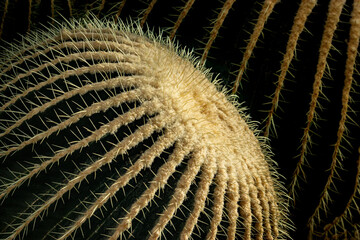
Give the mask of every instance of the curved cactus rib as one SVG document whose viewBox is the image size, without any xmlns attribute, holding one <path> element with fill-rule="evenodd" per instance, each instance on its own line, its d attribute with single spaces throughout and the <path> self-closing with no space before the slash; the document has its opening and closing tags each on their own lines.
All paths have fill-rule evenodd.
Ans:
<svg viewBox="0 0 360 240">
<path fill-rule="evenodd" d="M 114 22 L 117 23 L 119 20 L 119 18 L 121 14 L 122 10 L 124 7 L 126 3 L 126 0 L 122 0 L 119 6 L 116 14 L 114 18 Z"/>
<path fill-rule="evenodd" d="M 258 176 L 248 177 L 248 184 L 253 190 L 250 189 L 250 193 L 255 193 L 252 199 L 256 201 L 260 201 L 260 205 L 262 213 L 258 210 L 256 220 L 259 221 L 257 227 L 260 236 L 263 230 L 261 226 L 264 224 L 266 230 L 274 229 L 275 233 L 274 235 L 278 235 L 279 226 L 276 223 L 276 219 L 280 217 L 281 214 L 279 213 L 278 208 L 274 202 L 276 202 L 275 196 L 277 195 L 274 190 L 267 188 L 275 183 L 272 179 L 267 168 L 259 158 L 254 157 L 253 161 L 255 161 L 258 163 L 252 162 L 244 161 L 244 166 L 241 172 L 264 172 Z M 233 131 L 237 133 L 241 133 L 241 129 L 238 128 L 235 123 L 239 121 L 244 121 L 239 119 L 235 120 L 232 116 L 227 116 L 224 120 Z M 271 231 L 266 231 L 267 237 L 271 238 L 270 236 L 272 235 Z M 277 189 L 279 195 L 285 193 L 280 193 L 281 189 Z M 242 153 L 237 152 L 238 156 Z M 247 154 L 251 155 L 254 153 L 249 153 Z M 258 151 L 262 151 L 259 148 Z M 278 199 L 281 199 L 280 195 Z"/>
<path fill-rule="evenodd" d="M 253 163 L 246 162 L 240 166 L 238 171 L 244 172 L 244 180 L 246 183 L 246 187 L 244 184 L 240 186 L 240 194 L 243 190 L 248 193 L 250 197 L 250 209 L 246 206 L 242 209 L 243 213 L 240 215 L 243 216 L 250 215 L 245 211 L 250 211 L 254 215 L 254 219 L 248 219 L 248 224 L 255 224 L 254 229 L 259 235 L 259 239 L 263 238 L 270 239 L 275 238 L 279 235 L 280 223 L 276 220 L 281 218 L 281 214 L 278 209 L 278 205 L 276 203 L 276 194 L 274 190 L 269 190 L 267 186 L 270 186 L 274 183 L 270 176 L 266 176 L 266 174 L 262 174 L 258 176 L 253 177 L 248 173 L 256 171 L 267 171 L 258 165 Z M 249 232 L 245 232 L 245 238 L 251 239 L 251 227 Z"/>
<path fill-rule="evenodd" d="M 340 147 L 341 143 L 344 138 L 344 132 L 345 132 L 350 99 L 350 93 L 353 81 L 353 76 L 357 51 L 359 45 L 360 37 L 360 0 L 354 0 L 352 13 L 351 14 L 351 26 L 350 28 L 348 45 L 347 56 L 344 75 L 345 75 L 344 85 L 342 93 L 342 103 L 341 116 L 337 133 L 337 138 L 332 156 L 331 164 L 328 177 L 326 183 L 320 196 L 319 202 L 315 209 L 313 213 L 310 217 L 308 221 L 308 225 L 312 231 L 314 227 L 315 223 L 315 219 L 319 220 L 319 213 L 321 210 L 326 208 L 327 203 L 331 198 L 329 191 L 334 183 L 334 178 L 336 174 L 337 169 L 341 162 L 340 151 Z"/>
<path fill-rule="evenodd" d="M 103 50 L 108 50 L 105 53 L 112 51 L 116 57 L 117 56 L 119 61 L 126 62 L 133 62 L 137 60 L 137 56 L 130 53 L 125 55 L 123 50 L 121 55 L 117 50 L 125 47 L 123 43 L 118 43 L 101 41 L 79 41 L 77 42 L 63 42 L 57 45 L 48 47 L 31 55 L 28 55 L 13 63 L 5 69 L 0 73 L 3 74 L 16 66 L 25 62 L 29 59 L 32 59 L 40 56 L 44 56 L 51 51 L 54 51 L 59 54 L 63 57 L 59 57 L 39 66 L 38 68 L 34 69 L 34 72 L 29 72 L 25 74 L 20 74 L 15 78 L 9 82 L 4 85 L 0 90 L 3 91 L 11 84 L 16 83 L 20 78 L 27 77 L 34 73 L 42 70 L 49 66 L 53 66 L 58 63 L 62 62 L 58 60 L 63 60 L 68 62 L 74 60 L 78 60 L 75 58 L 67 58 L 71 55 L 66 55 L 60 50 L 64 49 L 69 50 L 69 49 L 78 51 L 78 53 L 70 54 L 74 57 L 85 57 L 91 53 L 90 51 L 84 52 L 80 52 L 81 49 L 94 48 L 98 51 Z M 102 60 L 102 58 L 96 57 L 97 52 L 93 52 L 94 60 Z M 107 55 L 109 60 L 113 59 L 113 56 Z M 104 60 L 107 58 L 103 58 Z"/>
<path fill-rule="evenodd" d="M 8 44 L 11 49 L 7 48 L 4 48 L 4 49 L 6 53 L 10 58 L 6 59 L 1 63 L 0 68 L 2 71 L 2 73 L 13 67 L 12 64 L 16 64 L 21 63 L 27 59 L 31 58 L 30 57 L 29 55 L 24 56 L 23 54 L 24 54 L 28 51 L 34 51 L 32 50 L 39 48 L 37 47 L 43 46 L 41 47 L 47 46 L 51 43 L 55 43 L 61 39 L 60 36 L 53 36 L 51 35 L 49 39 L 43 40 L 39 42 L 35 41 L 39 39 L 33 39 L 35 40 L 29 42 L 34 43 L 26 47 L 20 48 L 17 45 L 13 44 Z M 34 54 L 40 54 L 42 53 L 38 52 Z M 19 59 L 15 62 L 14 59 Z M 5 70 L 2 69 L 6 66 Z"/>
<path fill-rule="evenodd" d="M 190 158 L 185 172 L 180 178 L 173 194 L 170 201 L 165 209 L 161 214 L 156 224 L 151 231 L 149 238 L 149 240 L 155 240 L 161 237 L 162 233 L 166 226 L 171 220 L 171 219 L 175 213 L 180 207 L 185 199 L 188 192 L 191 184 L 193 180 L 198 173 L 204 161 L 207 154 L 208 149 L 203 146 L 202 147 L 200 142 L 199 145 L 194 151 L 191 158 Z M 112 240 L 117 239 L 114 235 L 109 239 Z"/>
<path fill-rule="evenodd" d="M 5 190 L 0 193 L 0 199 L 5 197 L 11 192 L 20 186 L 25 182 L 38 174 L 48 168 L 48 166 L 52 165 L 73 152 L 87 146 L 90 142 L 95 141 L 101 139 L 105 135 L 109 133 L 114 134 L 119 126 L 132 122 L 136 119 L 138 119 L 145 114 L 149 114 L 154 113 L 156 108 L 156 104 L 145 104 L 145 103 L 139 107 L 129 111 L 111 121 L 107 124 L 102 126 L 98 129 L 94 131 L 91 135 L 81 140 L 76 143 L 71 145 L 67 148 L 60 151 L 48 160 L 44 161 L 38 166 L 33 169 L 26 175 L 18 179 L 9 185 Z M 56 125 L 52 132 L 60 131 L 58 130 Z M 132 139 L 128 138 L 125 142 L 128 143 Z M 27 144 L 32 144 L 31 140 L 29 140 Z M 142 133 L 140 128 L 140 129 L 138 134 Z M 9 151 L 14 151 L 14 149 L 9 149 Z M 150 111 L 149 110 L 149 105 L 151 106 Z M 159 116 L 155 117 L 159 119 Z M 40 140 L 40 138 L 37 139 Z"/>
<path fill-rule="evenodd" d="M 237 235 L 239 234 L 237 231 L 237 224 L 239 216 L 239 205 L 238 203 L 240 200 L 239 186 L 237 181 L 236 180 L 236 176 L 235 172 L 233 168 L 229 168 L 228 170 L 229 178 L 227 183 L 228 189 L 227 187 L 227 192 L 226 194 L 228 198 L 227 207 L 229 213 L 229 225 L 228 229 L 227 234 L 230 239 L 236 239 Z"/>
<path fill-rule="evenodd" d="M 100 208 L 122 188 L 128 184 L 130 180 L 136 177 L 142 169 L 150 167 L 155 158 L 161 154 L 165 149 L 173 145 L 178 136 L 182 137 L 181 132 L 178 125 L 176 124 L 166 129 L 164 135 L 160 136 L 160 138 L 129 168 L 126 173 L 117 179 L 92 205 L 79 219 L 75 221 L 73 225 L 58 239 L 60 240 L 65 239 L 78 229 L 80 228 L 82 224 L 94 214 L 96 210 Z M 163 179 L 154 179 L 160 181 L 154 181 L 146 191 L 132 206 L 130 211 L 122 222 L 118 227 L 119 234 L 120 236 L 120 226 L 125 226 L 125 230 L 131 226 L 131 222 L 142 208 L 146 207 L 147 203 L 151 200 L 159 189 L 159 182 L 164 182 L 165 186 L 167 178 Z M 176 153 L 176 159 L 170 162 L 170 168 L 174 161 L 178 163 L 179 161 L 179 157 L 183 157 L 185 152 L 181 151 Z M 160 178 L 160 174 L 154 178 Z M 123 152 L 121 148 L 117 150 Z M 177 151 L 182 150 L 178 148 Z M 167 170 L 165 166 L 165 171 Z M 162 174 L 164 174 L 163 170 Z"/>
<path fill-rule="evenodd" d="M 240 65 L 239 72 L 237 76 L 232 89 L 232 93 L 235 94 L 237 91 L 243 75 L 247 66 L 247 64 L 255 47 L 259 37 L 264 28 L 264 26 L 271 13 L 272 13 L 275 6 L 279 1 L 280 0 L 265 0 L 263 4 L 262 9 L 260 13 L 257 21 L 253 31 L 250 37 L 249 42 L 246 47 L 246 49 L 242 60 Z"/>
<path fill-rule="evenodd" d="M 269 111 L 265 125 L 264 136 L 269 136 L 270 127 L 274 124 L 273 121 L 273 117 L 277 108 L 280 96 L 280 94 L 284 84 L 285 78 L 294 55 L 299 37 L 303 31 L 308 17 L 311 13 L 317 2 L 317 0 L 302 0 L 302 1 L 296 14 L 289 38 L 286 48 L 286 52 L 283 58 L 281 66 L 281 71 L 279 76 L 277 85 L 271 104 L 271 108 Z"/>
<path fill-rule="evenodd" d="M 360 212 L 359 205 L 358 207 L 357 199 L 359 199 L 360 195 L 360 146 L 358 150 L 359 156 L 359 157 L 357 161 L 357 169 L 356 174 L 354 179 L 355 181 L 353 191 L 349 198 L 349 199 L 345 207 L 343 212 L 341 214 L 334 218 L 334 220 L 328 224 L 324 226 L 323 231 L 324 231 L 323 235 L 327 237 L 328 236 L 334 236 L 338 233 L 336 228 L 340 225 L 341 229 L 346 231 L 346 228 L 343 226 L 345 222 L 347 222 L 351 216 L 351 208 L 353 208 Z"/>
<path fill-rule="evenodd" d="M 345 0 L 332 0 L 329 5 L 327 20 L 326 21 L 323 34 L 319 51 L 319 57 L 314 81 L 313 86 L 313 90 L 310 103 L 310 107 L 307 116 L 307 121 L 306 125 L 301 142 L 299 160 L 295 169 L 290 186 L 290 195 L 295 200 L 295 189 L 298 184 L 298 177 L 304 177 L 304 173 L 301 167 L 304 165 L 309 141 L 310 143 L 310 126 L 315 122 L 316 109 L 319 104 L 318 99 L 321 92 L 322 84 L 322 78 L 324 74 L 327 60 L 332 44 L 332 40 L 339 21 L 341 13 L 345 3 Z"/>
<path fill-rule="evenodd" d="M 27 25 L 27 30 L 25 31 L 29 32 L 31 28 L 31 24 L 32 8 L 32 1 L 28 1 L 28 10 Z"/>
<path fill-rule="evenodd" d="M 40 113 L 45 111 L 49 108 L 64 100 L 66 100 L 74 96 L 79 95 L 83 95 L 87 93 L 87 92 L 105 89 L 110 89 L 116 87 L 121 87 L 123 88 L 135 86 L 144 79 L 142 76 L 126 76 L 122 77 L 118 77 L 110 79 L 105 81 L 94 83 L 90 85 L 81 86 L 81 87 L 76 86 L 73 90 L 66 92 L 59 96 L 50 100 L 42 105 L 32 109 L 22 117 L 12 125 L 7 128 L 4 132 L 0 133 L 0 138 L 11 132 L 14 128 L 18 127 L 27 120 L 28 120 Z M 123 95 L 119 96 L 113 97 L 124 102 L 131 99 L 136 100 L 141 92 L 142 93 L 145 94 L 143 90 L 139 89 L 135 89 L 128 92 L 124 92 Z M 110 102 L 114 102 L 114 99 L 108 99 L 104 101 Z M 95 103 L 94 106 L 99 105 Z M 146 95 L 150 98 L 149 94 Z M 81 114 L 80 112 L 75 114 Z"/>
<path fill-rule="evenodd" d="M 154 7 L 157 1 L 158 0 L 152 0 L 149 4 L 147 8 L 144 12 L 140 22 L 140 25 L 142 28 L 145 23 L 148 17 L 148 16 Z"/>
<path fill-rule="evenodd" d="M 68 70 L 63 72 L 58 75 L 48 78 L 46 81 L 42 82 L 35 86 L 27 89 L 21 93 L 15 96 L 9 101 L 2 106 L 1 105 L 0 111 L 3 111 L 12 104 L 21 98 L 22 98 L 29 94 L 30 92 L 38 90 L 47 85 L 55 82 L 56 80 L 69 77 L 70 76 L 75 76 L 80 74 L 100 72 L 107 72 L 124 71 L 130 73 L 134 72 L 135 73 L 141 73 L 145 66 L 137 65 L 139 67 L 134 67 L 134 65 L 130 63 L 102 63 L 98 64 L 95 64 L 88 67 L 82 67 L 72 70 Z"/>
<path fill-rule="evenodd" d="M 0 38 L 1 38 L 3 31 L 4 24 L 6 17 L 8 9 L 9 1 L 10 0 L 5 0 L 4 4 L 3 13 L 2 18 L 1 16 L 0 31 Z"/>
<path fill-rule="evenodd" d="M 189 239 L 197 222 L 200 215 L 202 211 L 204 211 L 206 200 L 209 193 L 210 186 L 212 182 L 217 170 L 216 161 L 214 158 L 209 156 L 204 164 L 203 163 L 202 172 L 200 178 L 201 179 L 197 190 L 194 197 L 195 198 L 194 205 L 190 215 L 186 221 L 185 225 L 181 233 L 180 239 Z"/>
<path fill-rule="evenodd" d="M 84 41 L 92 44 L 92 39 L 97 40 L 94 42 L 104 44 L 108 46 L 112 45 L 117 46 L 116 50 L 123 53 L 131 53 L 135 55 L 138 53 L 133 47 L 139 47 L 140 49 L 146 47 L 150 47 L 150 42 L 142 41 L 136 34 L 130 35 L 124 35 L 124 33 L 118 30 L 111 29 L 109 25 L 109 27 L 100 30 L 96 28 L 86 28 L 72 29 L 68 30 L 68 29 L 62 31 L 60 36 L 62 41 L 70 41 L 74 43 Z M 89 49 L 95 49 L 96 45 L 89 44 Z"/>
<path fill-rule="evenodd" d="M 244 190 L 240 190 L 252 195 L 251 208 L 255 211 L 254 214 L 256 220 L 255 224 L 256 224 L 255 230 L 259 235 L 266 234 L 266 237 L 270 239 L 280 234 L 278 230 L 282 228 L 278 224 L 276 219 L 281 218 L 280 215 L 287 215 L 283 213 L 278 212 L 278 206 L 273 202 L 276 202 L 275 196 L 284 194 L 283 190 L 277 189 L 279 192 L 276 194 L 274 190 L 270 190 L 267 186 L 272 186 L 274 183 L 268 171 L 268 167 L 264 165 L 260 158 L 254 157 L 252 162 L 244 161 L 244 164 L 240 168 L 239 172 L 243 173 L 248 177 L 241 177 L 247 180 L 247 186 L 242 186 Z M 232 116 L 224 116 L 221 114 L 226 112 L 219 112 L 219 117 L 227 123 L 229 128 L 233 130 L 236 133 L 241 133 L 242 131 L 236 124 L 237 122 L 245 120 L 240 119 L 236 119 Z M 258 176 L 250 177 L 249 172 L 264 172 Z M 251 234 L 251 229 L 245 233 L 245 238 L 250 238 Z M 248 219 L 249 227 L 253 222 L 253 220 Z M 246 216 L 248 213 L 243 212 L 240 216 Z M 218 104 L 220 109 L 221 102 L 219 99 Z M 236 151 L 237 156 L 243 154 Z M 280 200 L 283 197 L 278 196 Z M 249 152 L 249 155 L 254 154 Z M 258 151 L 262 151 L 259 148 Z M 246 226 L 245 229 L 249 229 Z"/>
<path fill-rule="evenodd" d="M 180 139 L 175 143 L 175 148 L 173 152 L 165 164 L 161 166 L 152 182 L 149 187 L 135 203 L 131 207 L 126 216 L 122 217 L 120 221 L 113 234 L 114 238 L 120 236 L 131 227 L 131 223 L 142 209 L 143 209 L 153 200 L 156 193 L 157 192 L 165 187 L 170 176 L 176 171 L 176 167 L 183 161 L 184 157 L 188 155 L 193 147 L 194 142 L 192 140 Z"/>
<path fill-rule="evenodd" d="M 15 229 L 8 239 L 13 239 L 15 238 L 34 221 L 39 217 L 53 204 L 62 198 L 64 194 L 72 190 L 75 186 L 83 181 L 86 177 L 95 172 L 103 166 L 109 163 L 119 155 L 124 153 L 128 150 L 135 146 L 146 138 L 151 136 L 154 131 L 159 131 L 172 119 L 161 114 L 149 120 L 147 124 L 140 127 L 132 134 L 126 137 L 120 142 L 117 144 L 99 160 L 96 161 L 78 174 L 77 176 L 72 179 L 40 207 L 33 212 L 22 224 Z M 171 144 L 174 140 L 174 135 L 168 138 L 165 133 L 164 141 L 156 142 L 153 147 L 149 148 L 141 157 L 145 160 L 139 159 L 137 164 L 132 165 L 135 170 L 133 173 L 139 172 L 143 168 L 152 162 L 152 160 L 164 150 L 168 144 Z M 58 160 L 70 153 L 72 146 L 71 146 L 55 155 L 52 159 Z M 84 139 L 79 142 L 77 148 L 86 146 L 89 142 L 88 139 Z M 124 124 L 114 124 L 108 132 L 112 133 L 120 126 Z M 132 173 L 131 173 L 128 180 L 130 181 Z M 157 143 L 160 147 L 154 147 Z"/>
<path fill-rule="evenodd" d="M 58 35 L 52 36 L 44 41 L 37 42 L 35 38 L 32 42 L 35 44 L 31 45 L 23 50 L 19 50 L 14 56 L 14 52 L 9 52 L 18 60 L 13 62 L 3 69 L 1 75 L 18 65 L 23 63 L 28 60 L 40 56 L 44 56 L 51 51 L 54 51 L 63 56 L 67 55 L 60 50 L 67 49 L 76 50 L 80 53 L 80 49 L 103 50 L 121 52 L 124 56 L 125 59 L 128 53 L 130 61 L 130 55 L 136 57 L 136 53 L 132 47 L 135 45 L 139 46 L 134 37 L 130 40 L 125 36 L 121 32 L 103 29 L 103 31 L 99 31 L 98 29 L 89 29 L 82 28 L 78 29 L 63 29 Z M 41 46 L 43 49 L 24 56 L 23 54 L 27 52 L 33 51 Z M 4 90 L 5 84 L 1 90 Z M 17 46 L 11 45 L 13 47 Z"/>
<path fill-rule="evenodd" d="M 182 10 L 178 17 L 178 18 L 171 30 L 169 37 L 172 40 L 175 36 L 175 35 L 183 20 L 186 16 L 191 8 L 195 1 L 196 0 L 188 0 Z M 1 34 L 0 36 L 1 38 Z"/>
<path fill-rule="evenodd" d="M 272 224 L 274 220 L 278 217 L 278 213 L 275 209 L 277 208 L 270 203 L 274 200 L 275 200 L 272 196 L 272 194 L 269 194 L 267 190 L 261 185 L 266 183 L 260 182 L 260 184 L 257 184 L 257 187 L 261 186 L 258 193 L 257 198 L 260 199 L 262 208 L 261 210 L 263 220 L 265 228 L 263 228 L 267 231 L 261 230 L 263 229 L 261 223 L 263 222 L 259 221 L 259 232 L 264 234 L 267 239 L 269 239 L 273 238 L 272 234 L 273 233 L 269 230 L 272 229 Z M 274 225 L 274 234 L 275 236 L 279 235 L 278 230 L 278 225 L 277 227 L 275 223 Z M 270 216 L 274 214 L 276 216 Z"/>
<path fill-rule="evenodd" d="M 261 239 L 263 238 L 264 231 L 263 227 L 263 223 L 264 217 L 262 213 L 263 209 L 268 203 L 267 204 L 267 199 L 260 199 L 259 196 L 260 190 L 264 190 L 262 185 L 260 189 L 257 189 L 257 185 L 260 185 L 261 181 L 260 179 L 257 179 L 250 175 L 249 173 L 253 171 L 249 165 L 248 164 L 244 164 L 241 166 L 239 166 L 239 171 L 242 171 L 244 175 L 245 184 L 248 185 L 249 194 L 251 205 L 251 210 L 247 214 L 251 213 L 253 214 L 253 218 L 251 220 L 251 224 L 255 226 L 250 227 L 250 232 L 248 233 L 251 233 L 254 228 L 259 233 L 258 238 Z M 273 231 L 270 229 L 266 229 L 266 231 Z M 248 234 L 247 237 L 251 237 Z M 250 239 L 252 238 L 247 238 Z"/>
<path fill-rule="evenodd" d="M 98 12 L 96 16 L 99 17 L 99 16 L 101 12 L 104 8 L 105 6 L 106 0 L 102 0 L 99 7 L 98 8 Z"/>
<path fill-rule="evenodd" d="M 235 0 L 226 0 L 214 23 L 214 25 L 210 33 L 210 35 L 203 52 L 200 62 L 203 63 L 204 63 L 207 57 L 209 51 L 218 34 L 219 30 L 221 27 L 225 19 Z"/>
<path fill-rule="evenodd" d="M 95 103 L 88 107 L 83 109 L 84 110 L 75 113 L 67 119 L 59 123 L 59 124 L 48 129 L 47 130 L 32 136 L 29 136 L 29 139 L 24 141 L 19 144 L 10 147 L 4 151 L 0 152 L 0 156 L 5 156 L 21 149 L 28 145 L 36 143 L 43 140 L 48 137 L 52 134 L 59 131 L 64 129 L 80 120 L 82 118 L 103 111 L 105 111 L 112 107 L 116 107 L 123 103 L 138 100 L 139 96 L 138 93 L 144 93 L 139 89 L 135 90 L 132 90 L 110 98 L 100 103 Z M 149 105 L 156 106 L 153 102 L 146 102 L 143 107 L 136 111 L 142 110 L 146 111 L 145 107 Z M 145 92 L 143 96 L 148 96 Z M 127 114 L 133 114 L 132 112 Z M 141 111 L 139 114 L 143 114 Z M 150 113 L 149 111 L 145 113 Z M 16 125 L 16 123 L 13 124 Z"/>
<path fill-rule="evenodd" d="M 33 75 L 42 74 L 39 72 L 49 67 L 53 67 L 53 68 L 58 70 L 55 65 L 61 63 L 68 63 L 72 61 L 80 60 L 84 62 L 88 60 L 92 60 L 106 62 L 134 62 L 138 59 L 133 55 L 127 55 L 121 54 L 118 52 L 96 51 L 98 52 L 84 51 L 86 52 L 81 52 L 65 55 L 61 57 L 58 57 L 35 68 L 30 72 L 23 73 L 18 75 L 0 89 L 0 91 L 3 91 L 23 78 Z M 100 43 L 94 44 L 89 43 L 89 45 L 94 46 L 98 45 Z M 67 44 L 71 47 L 75 48 L 74 44 Z M 30 56 L 28 57 L 34 58 L 34 56 Z M 12 67 L 16 66 L 13 63 Z M 77 45 L 81 46 L 78 42 Z M 86 63 L 90 66 L 90 63 Z M 53 50 L 55 48 L 50 48 Z M 42 54 L 44 53 L 39 53 Z"/>
<path fill-rule="evenodd" d="M 267 199 L 260 198 L 261 191 L 265 191 L 265 189 L 263 185 L 260 184 L 262 184 L 260 179 L 253 178 L 249 175 L 250 176 L 246 176 L 247 179 L 247 183 L 250 187 L 251 206 L 253 214 L 254 214 L 255 226 L 254 228 L 259 232 L 258 239 L 262 239 L 263 238 L 264 230 L 263 225 L 264 219 L 263 212 L 265 212 L 269 208 Z M 267 233 L 270 233 L 270 237 L 271 235 L 271 227 L 270 229 L 266 229 Z M 244 171 L 248 170 L 253 171 L 249 169 L 251 167 L 245 167 Z M 260 190 L 256 187 L 260 186 Z M 269 221 L 268 218 L 267 221 Z"/>
<path fill-rule="evenodd" d="M 216 186 L 214 192 L 214 201 L 212 209 L 213 215 L 212 219 L 210 223 L 210 228 L 208 234 L 207 233 L 206 239 L 215 239 L 217 235 L 218 230 L 218 226 L 220 225 L 222 218 L 223 211 L 226 191 L 228 179 L 229 177 L 225 167 L 225 164 L 220 161 L 219 161 L 217 173 L 215 177 L 215 182 Z M 236 190 L 239 191 L 239 189 Z"/>
<path fill-rule="evenodd" d="M 67 0 L 67 6 L 69 10 L 69 16 L 72 17 L 73 15 L 73 13 L 72 0 Z"/>
</svg>

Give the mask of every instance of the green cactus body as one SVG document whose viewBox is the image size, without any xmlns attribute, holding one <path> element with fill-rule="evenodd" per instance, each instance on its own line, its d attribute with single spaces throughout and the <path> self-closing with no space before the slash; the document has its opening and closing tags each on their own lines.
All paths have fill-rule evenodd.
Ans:
<svg viewBox="0 0 360 240">
<path fill-rule="evenodd" d="M 1 146 L 1 159 L 0 220 L 1 237 L 7 239 L 46 239 L 50 238 L 61 239 L 155 239 L 172 237 L 182 239 L 274 239 L 286 237 L 286 211 L 283 191 L 265 149 L 257 138 L 251 122 L 218 88 L 218 84 L 210 81 L 211 77 L 186 51 L 180 51 L 169 41 L 143 33 L 139 28 L 88 19 L 28 35 L 21 46 L 12 45 L 12 56 L 2 61 L 1 74 L 0 138 Z"/>
</svg>

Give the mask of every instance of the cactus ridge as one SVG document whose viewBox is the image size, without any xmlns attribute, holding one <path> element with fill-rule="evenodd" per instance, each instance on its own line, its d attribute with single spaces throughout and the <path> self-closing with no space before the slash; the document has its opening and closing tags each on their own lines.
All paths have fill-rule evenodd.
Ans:
<svg viewBox="0 0 360 240">
<path fill-rule="evenodd" d="M 142 31 L 139 23 L 114 22 L 87 18 L 52 27 L 26 36 L 21 46 L 9 45 L 8 57 L 1 60 L 0 150 L 1 166 L 0 190 L 1 234 L 6 239 L 51 237 L 58 239 L 84 238 L 135 239 L 157 239 L 170 236 L 182 239 L 237 239 L 279 239 L 287 237 L 288 225 L 285 194 L 265 146 L 257 137 L 255 125 L 230 98 L 206 69 L 191 56 L 191 52 L 179 49 L 171 40 Z"/>
</svg>

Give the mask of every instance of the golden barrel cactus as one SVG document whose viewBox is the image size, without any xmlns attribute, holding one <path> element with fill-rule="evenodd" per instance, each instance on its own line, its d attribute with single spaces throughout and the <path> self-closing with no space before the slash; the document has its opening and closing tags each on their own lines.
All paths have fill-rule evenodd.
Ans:
<svg viewBox="0 0 360 240">
<path fill-rule="evenodd" d="M 42 29 L 50 23 L 62 22 L 72 18 L 79 19 L 90 14 L 115 20 L 138 19 L 142 29 L 162 29 L 164 35 L 189 48 L 194 49 L 194 56 L 198 57 L 200 62 L 220 76 L 223 85 L 236 96 L 233 102 L 244 103 L 247 107 L 247 111 L 258 124 L 259 134 L 265 137 L 274 154 L 273 159 L 277 163 L 279 175 L 284 176 L 285 190 L 290 197 L 289 216 L 295 227 L 289 234 L 294 240 L 313 239 L 360 239 L 360 210 L 359 206 L 360 188 L 360 126 L 359 42 L 360 36 L 360 0 L 293 0 L 289 1 L 269 0 L 250 0 L 246 1 L 226 0 L 174 0 L 170 1 L 162 0 L 30 0 L 18 1 L 2 0 L 0 4 L 0 38 L 14 43 L 20 39 L 18 33 L 25 33 L 35 29 Z M 4 58 L 9 58 L 6 44 L 0 41 L 0 47 L 5 47 Z M 3 169 L 3 177 L 7 180 L 8 172 Z"/>
<path fill-rule="evenodd" d="M 71 22 L 27 35 L 21 45 L 11 44 L 1 64 L 0 148 L 1 166 L 0 212 L 1 218 L 1 235 L 6 239 L 24 238 L 87 239 L 163 239 L 171 237 L 182 239 L 277 239 L 286 238 L 289 225 L 284 190 L 281 186 L 265 145 L 258 140 L 253 124 L 235 103 L 202 66 L 188 51 L 181 51 L 170 41 L 144 33 L 136 23 L 103 22 L 95 19 Z"/>
</svg>

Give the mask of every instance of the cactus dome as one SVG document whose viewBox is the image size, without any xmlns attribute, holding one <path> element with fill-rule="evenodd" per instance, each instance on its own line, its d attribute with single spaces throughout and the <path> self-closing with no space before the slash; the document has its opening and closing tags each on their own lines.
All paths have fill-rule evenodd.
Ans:
<svg viewBox="0 0 360 240">
<path fill-rule="evenodd" d="M 62 24 L 26 35 L 20 44 L 11 44 L 1 59 L 0 88 L 0 216 L 1 237 L 8 239 L 38 239 L 50 237 L 58 239 L 132 239 L 156 239 L 171 237 L 183 239 L 272 239 L 285 238 L 289 223 L 286 219 L 286 200 L 268 150 L 257 136 L 254 124 L 212 76 L 188 51 L 183 50 L 171 41 L 143 32 L 134 21 L 128 23 L 83 19 Z"/>
</svg>

